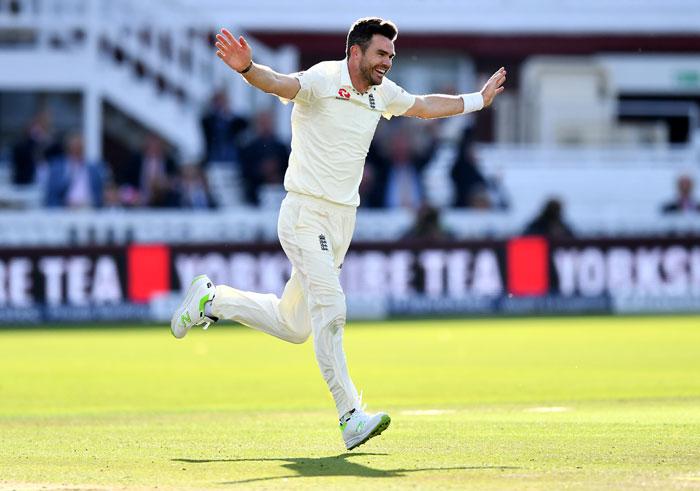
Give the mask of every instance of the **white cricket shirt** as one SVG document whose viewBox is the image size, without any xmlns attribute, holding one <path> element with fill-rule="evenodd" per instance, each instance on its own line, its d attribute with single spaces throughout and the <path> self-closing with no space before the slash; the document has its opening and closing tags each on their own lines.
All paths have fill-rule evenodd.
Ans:
<svg viewBox="0 0 700 491">
<path fill-rule="evenodd" d="M 292 137 L 289 163 L 284 182 L 285 190 L 313 196 L 344 205 L 359 206 L 359 188 L 366 157 L 380 117 L 390 118 L 404 113 L 415 103 L 415 98 L 385 76 L 381 85 L 370 87 L 367 93 L 362 94 L 353 89 L 346 60 L 322 62 L 296 75 L 302 87 L 293 100 L 295 104 L 291 117 Z"/>
</svg>

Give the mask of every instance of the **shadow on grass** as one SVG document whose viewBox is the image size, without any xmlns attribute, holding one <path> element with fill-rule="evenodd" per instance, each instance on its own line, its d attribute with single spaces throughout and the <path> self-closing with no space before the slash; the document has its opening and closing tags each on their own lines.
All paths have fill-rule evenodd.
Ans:
<svg viewBox="0 0 700 491">
<path fill-rule="evenodd" d="M 188 459 L 184 458 L 172 459 L 172 461 L 189 463 L 246 462 L 283 462 L 282 467 L 294 472 L 295 474 L 280 476 L 255 478 L 236 481 L 221 482 L 216 484 L 240 484 L 263 481 L 304 477 L 351 476 L 377 478 L 384 478 L 401 477 L 411 473 L 429 471 L 479 470 L 489 469 L 504 470 L 520 469 L 519 467 L 505 466 L 474 466 L 440 467 L 406 469 L 402 468 L 385 470 L 372 468 L 361 464 L 349 461 L 349 457 L 380 456 L 388 455 L 383 453 L 345 453 L 335 456 L 312 458 L 297 457 L 281 458 L 202 459 Z"/>
</svg>

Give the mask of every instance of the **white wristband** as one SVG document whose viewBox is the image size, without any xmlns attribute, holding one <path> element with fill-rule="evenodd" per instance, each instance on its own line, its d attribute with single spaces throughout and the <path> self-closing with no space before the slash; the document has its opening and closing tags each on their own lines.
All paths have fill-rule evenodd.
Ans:
<svg viewBox="0 0 700 491">
<path fill-rule="evenodd" d="M 462 114 L 466 114 L 472 112 L 477 111 L 482 109 L 484 104 L 483 97 L 480 92 L 473 92 L 475 93 L 464 94 L 460 94 L 463 101 L 464 107 Z"/>
</svg>

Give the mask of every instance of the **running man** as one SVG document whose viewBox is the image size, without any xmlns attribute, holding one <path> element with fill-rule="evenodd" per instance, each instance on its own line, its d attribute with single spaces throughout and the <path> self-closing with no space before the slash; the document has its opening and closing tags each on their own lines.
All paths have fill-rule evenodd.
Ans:
<svg viewBox="0 0 700 491">
<path fill-rule="evenodd" d="M 502 67 L 488 80 L 480 92 L 460 95 L 411 95 L 385 76 L 392 66 L 397 28 L 391 21 L 375 18 L 364 18 L 355 22 L 348 33 L 345 60 L 320 62 L 304 72 L 286 75 L 254 62 L 251 48 L 242 36 L 236 38 L 226 28 L 216 35 L 217 56 L 255 88 L 295 103 L 291 117 L 292 131 L 291 152 L 284 183 L 287 194 L 281 206 L 278 223 L 279 240 L 292 265 L 292 272 L 281 297 L 238 290 L 225 285 L 215 286 L 205 274 L 195 278 L 187 291 L 185 300 L 172 316 L 171 329 L 176 338 L 183 338 L 194 325 L 206 327 L 220 319 L 235 321 L 292 343 L 304 343 L 313 330 L 315 353 L 319 367 L 334 399 L 346 448 L 350 451 L 388 428 L 391 419 L 386 413 L 369 414 L 364 411 L 357 391 L 349 375 L 342 340 L 346 317 L 346 303 L 339 279 L 340 269 L 351 241 L 359 198 L 358 190 L 367 153 L 380 117 L 405 116 L 424 118 L 438 118 L 466 114 L 489 106 L 504 89 L 506 71 Z"/>
</svg>

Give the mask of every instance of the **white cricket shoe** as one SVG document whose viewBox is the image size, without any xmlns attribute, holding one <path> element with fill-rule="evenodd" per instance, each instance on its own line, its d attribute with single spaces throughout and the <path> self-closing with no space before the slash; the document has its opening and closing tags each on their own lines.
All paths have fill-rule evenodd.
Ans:
<svg viewBox="0 0 700 491">
<path fill-rule="evenodd" d="M 361 409 L 356 409 L 345 423 L 340 423 L 340 427 L 347 450 L 351 450 L 363 444 L 372 438 L 379 435 L 388 428 L 391 420 L 389 416 L 385 413 L 379 413 L 372 415 L 366 413 Z"/>
<path fill-rule="evenodd" d="M 207 329 L 211 323 L 215 322 L 219 319 L 204 315 L 205 303 L 214 299 L 215 293 L 215 288 L 211 280 L 205 274 L 195 277 L 188 289 L 184 301 L 175 311 L 171 321 L 171 331 L 174 337 L 179 339 L 184 337 L 192 327 L 202 325 L 203 329 Z"/>
</svg>

